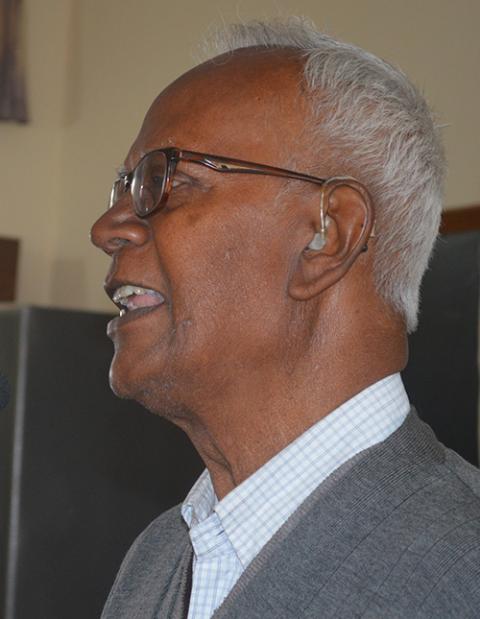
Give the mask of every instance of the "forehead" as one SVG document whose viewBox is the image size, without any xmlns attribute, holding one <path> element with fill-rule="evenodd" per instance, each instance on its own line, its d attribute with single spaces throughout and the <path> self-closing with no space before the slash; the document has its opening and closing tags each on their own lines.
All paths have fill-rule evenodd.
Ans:
<svg viewBox="0 0 480 619">
<path fill-rule="evenodd" d="M 303 92 L 302 59 L 292 50 L 266 50 L 250 49 L 220 56 L 193 69 L 176 80 L 158 96 L 148 111 L 139 134 L 130 151 L 127 163 L 133 166 L 144 153 L 154 149 L 173 145 L 182 148 L 274 164 L 285 164 L 285 157 L 298 158 L 292 150 L 298 149 L 307 113 L 307 101 Z"/>
</svg>

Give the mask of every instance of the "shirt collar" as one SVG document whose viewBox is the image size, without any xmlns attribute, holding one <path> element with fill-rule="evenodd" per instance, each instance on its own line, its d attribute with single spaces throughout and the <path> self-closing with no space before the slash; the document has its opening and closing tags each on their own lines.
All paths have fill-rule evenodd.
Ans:
<svg viewBox="0 0 480 619">
<path fill-rule="evenodd" d="M 248 565 L 265 544 L 317 486 L 336 469 L 359 452 L 385 439 L 402 424 L 411 406 L 398 373 L 371 385 L 322 419 L 296 439 L 228 494 L 219 502 L 215 494 L 209 473 L 205 470 L 191 490 L 182 507 L 182 515 L 190 529 L 216 512 L 222 525 L 244 568 Z"/>
<path fill-rule="evenodd" d="M 214 489 L 209 472 L 205 469 L 188 494 L 182 506 L 181 512 L 183 517 L 189 528 L 193 527 L 207 518 L 212 512 L 218 501 Z"/>
</svg>

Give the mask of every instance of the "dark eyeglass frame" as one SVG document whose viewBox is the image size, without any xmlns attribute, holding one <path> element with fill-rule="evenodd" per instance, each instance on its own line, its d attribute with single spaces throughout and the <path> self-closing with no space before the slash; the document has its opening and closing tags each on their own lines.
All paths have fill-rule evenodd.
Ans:
<svg viewBox="0 0 480 619">
<path fill-rule="evenodd" d="M 169 147 L 170 148 L 157 149 L 145 154 L 132 171 L 121 175 L 114 183 L 111 191 L 109 208 L 113 207 L 124 194 L 129 191 L 132 197 L 135 213 L 142 218 L 146 217 L 165 205 L 171 192 L 173 179 L 178 162 L 183 161 L 199 164 L 217 172 L 226 173 L 252 174 L 273 176 L 304 181 L 322 185 L 328 180 L 303 173 L 262 164 L 232 158 Z M 145 166 L 145 161 L 162 152 L 165 157 L 165 171 L 160 193 L 151 208 L 143 206 L 140 202 L 140 195 L 145 185 L 138 186 L 138 170 Z"/>
</svg>

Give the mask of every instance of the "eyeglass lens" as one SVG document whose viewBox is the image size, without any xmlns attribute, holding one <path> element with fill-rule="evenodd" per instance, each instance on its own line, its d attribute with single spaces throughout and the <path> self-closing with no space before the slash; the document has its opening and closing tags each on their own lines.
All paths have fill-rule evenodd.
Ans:
<svg viewBox="0 0 480 619">
<path fill-rule="evenodd" d="M 138 215 L 146 215 L 155 209 L 161 202 L 166 188 L 167 172 L 167 159 L 165 153 L 161 151 L 154 151 L 143 158 L 138 165 L 134 173 L 132 181 L 131 192 L 136 211 Z"/>
<path fill-rule="evenodd" d="M 168 165 L 167 158 L 164 152 L 160 151 L 155 151 L 146 155 L 138 164 L 134 171 L 130 189 L 135 211 L 140 216 L 145 216 L 159 206 L 163 198 L 167 182 L 167 173 Z M 128 183 L 126 184 L 124 179 L 119 179 L 114 184 L 110 199 L 110 206 L 114 205 L 128 189 Z"/>
</svg>

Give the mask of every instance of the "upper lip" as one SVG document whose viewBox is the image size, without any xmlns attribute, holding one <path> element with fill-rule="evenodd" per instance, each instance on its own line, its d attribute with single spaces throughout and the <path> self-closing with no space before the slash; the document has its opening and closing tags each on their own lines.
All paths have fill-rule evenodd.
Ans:
<svg viewBox="0 0 480 619">
<path fill-rule="evenodd" d="M 131 286 L 143 288 L 151 290 L 159 294 L 166 300 L 165 294 L 157 288 L 150 285 L 144 282 L 139 281 L 135 281 L 128 279 L 125 280 L 116 277 L 112 278 L 108 278 L 105 283 L 104 288 L 106 293 L 112 301 L 120 310 L 124 309 L 121 303 L 114 300 L 115 293 L 120 287 L 129 285 Z"/>
</svg>

